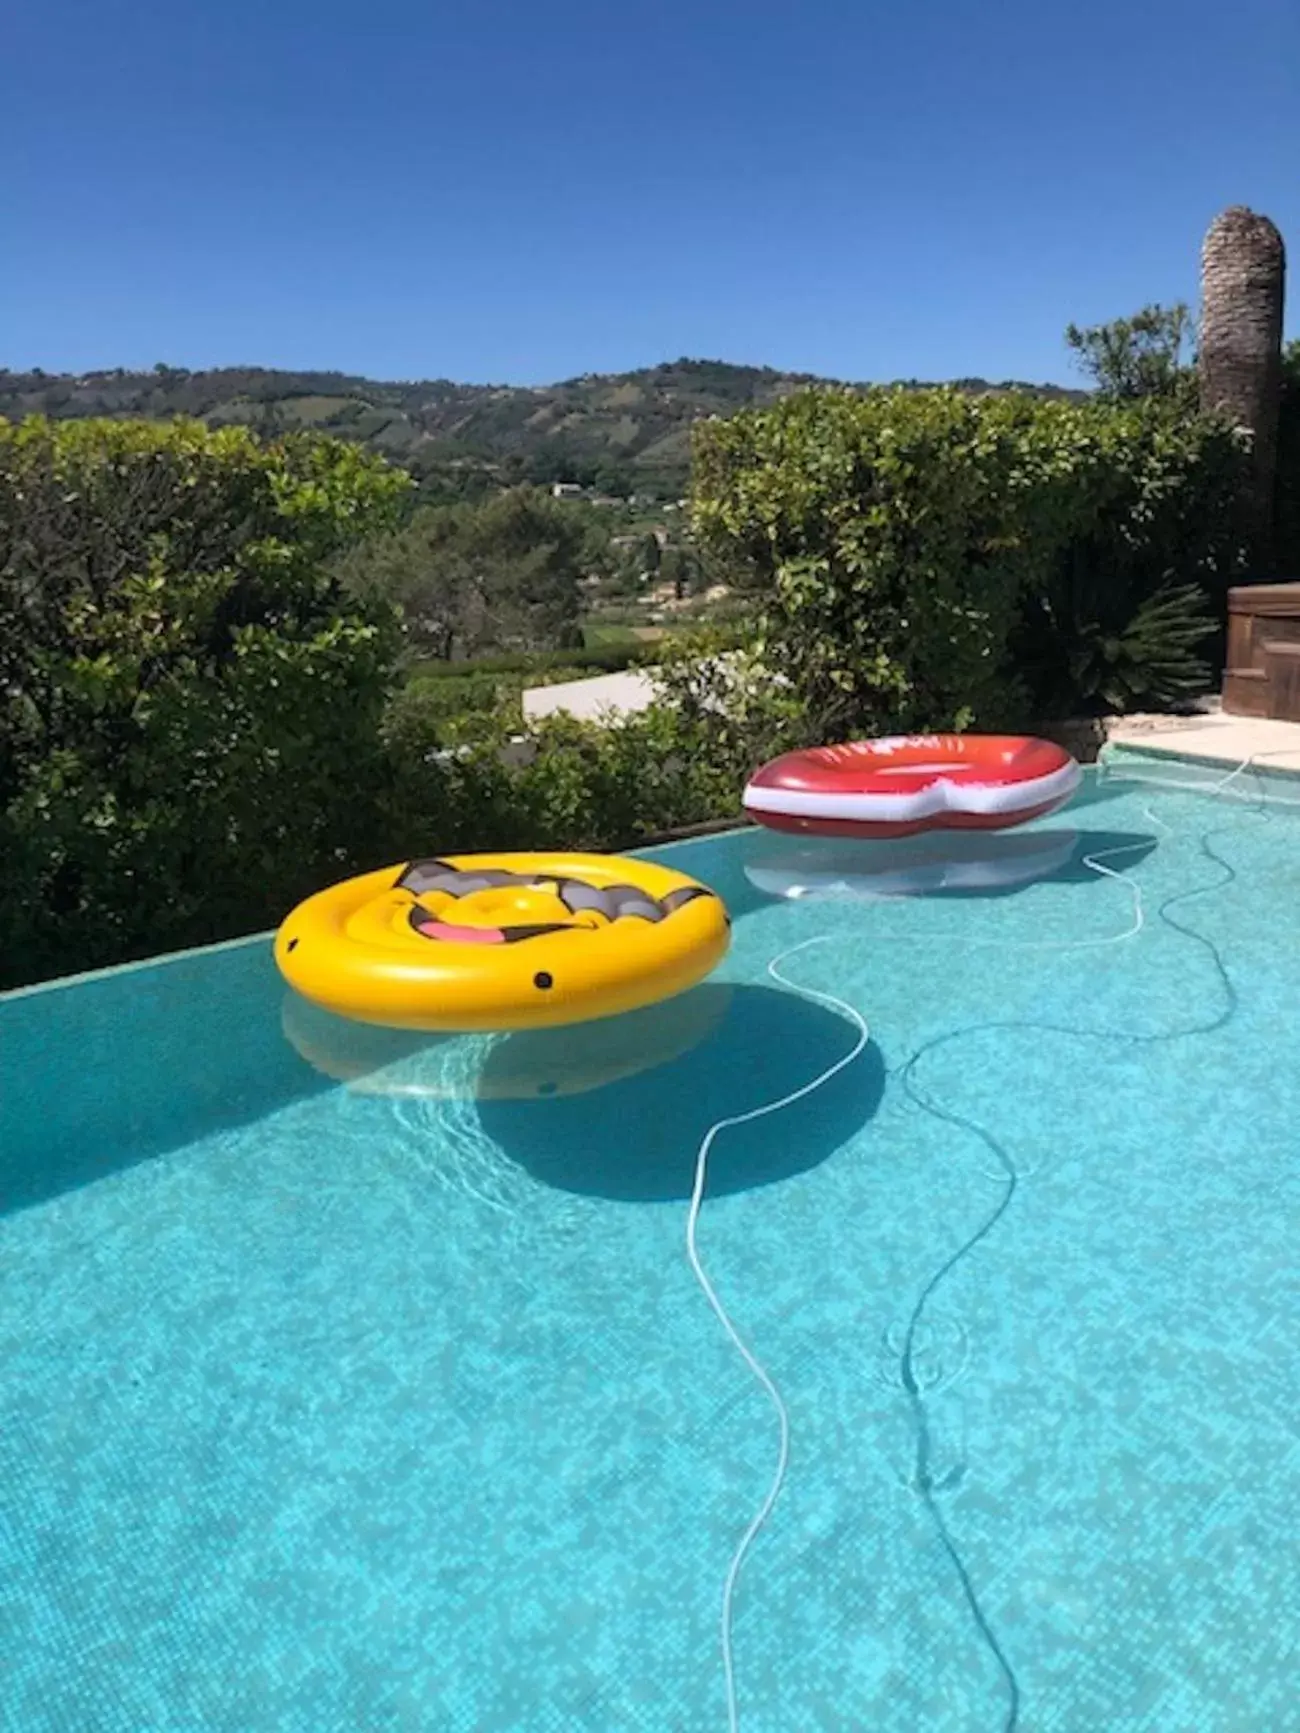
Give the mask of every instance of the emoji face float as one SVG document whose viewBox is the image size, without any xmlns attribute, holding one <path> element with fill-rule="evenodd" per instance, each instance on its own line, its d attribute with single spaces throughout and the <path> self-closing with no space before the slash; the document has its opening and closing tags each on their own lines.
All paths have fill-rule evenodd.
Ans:
<svg viewBox="0 0 1300 1733">
<path fill-rule="evenodd" d="M 283 975 L 303 997 L 339 1015 L 390 1027 L 454 1033 L 552 1027 L 631 1011 L 686 990 L 714 969 L 729 945 L 729 919 L 719 898 L 695 879 L 651 862 L 615 857 L 535 853 L 420 859 L 350 879 L 307 898 L 286 918 L 275 938 L 275 959 Z"/>
</svg>

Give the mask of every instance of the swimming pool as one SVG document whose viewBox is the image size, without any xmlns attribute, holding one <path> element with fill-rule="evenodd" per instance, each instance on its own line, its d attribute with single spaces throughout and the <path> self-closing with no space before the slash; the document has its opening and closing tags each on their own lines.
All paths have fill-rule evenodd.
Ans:
<svg viewBox="0 0 1300 1733">
<path fill-rule="evenodd" d="M 737 1576 L 729 1629 L 739 1724 L 749 1733 L 837 1729 L 1208 1730 L 1297 1728 L 1297 1122 L 1293 1019 L 1300 974 L 1300 813 L 1246 777 L 1217 800 L 1132 756 L 999 857 L 895 862 L 888 900 L 863 900 L 848 863 L 794 858 L 789 839 L 751 831 L 677 846 L 665 857 L 719 889 L 736 916 L 733 952 L 714 980 L 669 1007 L 553 1040 L 439 1041 L 347 1030 L 288 1005 L 261 939 L 0 999 L 0 1655 L 0 1727 L 97 1733 L 727 1729 L 723 1582 L 778 1470 L 779 1413 L 714 1316 L 686 1255 L 688 1202 L 703 1134 L 834 1069 L 860 1041 L 849 1012 L 778 985 L 767 967 L 865 1017 L 871 1040 L 820 1089 L 715 1138 L 697 1234 L 702 1267 L 776 1389 L 789 1422 L 789 1467 Z"/>
</svg>

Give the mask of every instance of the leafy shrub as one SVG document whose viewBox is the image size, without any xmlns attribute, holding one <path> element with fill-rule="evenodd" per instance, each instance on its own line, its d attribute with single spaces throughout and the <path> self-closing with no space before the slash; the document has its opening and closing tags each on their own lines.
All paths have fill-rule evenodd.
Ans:
<svg viewBox="0 0 1300 1733">
<path fill-rule="evenodd" d="M 469 676 L 517 674 L 537 677 L 556 671 L 576 679 L 602 672 L 615 672 L 656 662 L 663 653 L 661 646 L 653 641 L 634 644 L 601 645 L 549 651 L 518 652 L 483 656 L 457 661 L 421 661 L 412 670 L 412 678 L 454 680 Z"/>
<path fill-rule="evenodd" d="M 390 714 L 388 736 L 394 756 L 397 809 L 411 833 L 440 848 L 624 848 L 668 830 L 739 815 L 741 791 L 756 763 L 808 738 L 806 720 L 797 699 L 748 653 L 717 654 L 728 638 L 716 633 L 682 644 L 662 673 L 662 699 L 648 710 L 603 727 L 558 714 L 520 730 L 498 718 L 490 728 L 449 729 L 443 720 L 399 701 Z"/>
<path fill-rule="evenodd" d="M 384 721 L 384 733 L 391 747 L 400 751 L 403 742 L 412 741 L 416 750 L 424 750 L 439 741 L 498 736 L 503 731 L 523 727 L 522 696 L 524 681 L 522 676 L 474 673 L 452 678 L 414 678 L 392 695 Z"/>
<path fill-rule="evenodd" d="M 680 718 L 684 726 L 697 727 L 711 760 L 722 768 L 735 789 L 741 789 L 756 766 L 790 749 L 814 743 L 818 736 L 806 706 L 788 677 L 773 670 L 758 645 L 739 636 L 736 630 L 725 625 L 703 627 L 679 640 L 658 673 L 659 702 Z"/>
<path fill-rule="evenodd" d="M 1022 599 L 1019 620 L 1010 640 L 1011 665 L 1025 684 L 1032 718 L 1171 707 L 1207 689 L 1223 665 L 1227 587 L 1244 569 L 1248 541 L 1245 446 L 1225 424 L 1148 400 L 1119 407 L 1092 406 L 1072 440 L 1071 461 L 1052 547 Z"/>
<path fill-rule="evenodd" d="M 1019 444 L 1014 399 L 998 399 L 999 416 L 986 422 L 979 403 L 952 391 L 912 393 L 892 389 L 860 396 L 841 391 L 807 391 L 769 410 L 704 424 L 696 436 L 695 530 L 709 557 L 726 563 L 765 592 L 765 643 L 797 685 L 822 731 L 833 733 L 871 726 L 962 726 L 993 711 L 1001 695 L 995 676 L 1028 571 L 1004 478 L 1014 463 Z"/>
<path fill-rule="evenodd" d="M 1137 708 L 1171 709 L 1206 691 L 1211 669 L 1198 652 L 1216 629 L 1205 593 L 1196 585 L 1166 586 L 1145 597 L 1135 597 L 1124 584 L 1073 582 L 1066 576 L 1027 598 L 1025 612 L 1012 641 L 1017 666 L 1027 680 L 1038 720 L 1059 720 L 1070 716 L 1128 712 Z"/>
<path fill-rule="evenodd" d="M 294 898 L 368 854 L 383 814 L 385 768 L 378 727 L 397 644 L 391 611 L 347 600 L 325 565 L 351 539 L 385 523 L 398 507 L 407 479 L 349 445 L 300 437 L 265 448 L 243 429 L 209 432 L 200 424 L 0 422 L 0 852 L 5 860 L 0 920 L 0 985 L 248 931 L 277 917 Z"/>
<path fill-rule="evenodd" d="M 601 672 L 645 665 L 652 658 L 609 655 L 582 665 L 575 663 L 572 653 L 538 654 L 528 658 L 485 658 L 472 663 L 423 664 L 391 701 L 385 728 L 391 740 L 414 732 L 424 738 L 455 734 L 456 739 L 493 735 L 502 727 L 518 729 L 523 725 L 522 694 L 526 688 L 583 680 Z"/>
<path fill-rule="evenodd" d="M 709 754 L 706 731 L 662 705 L 605 728 L 558 714 L 528 727 L 523 742 L 506 743 L 499 732 L 451 747 L 444 744 L 419 752 L 410 717 L 400 743 L 398 785 L 409 832 L 442 850 L 537 848 L 603 849 L 629 847 L 653 834 L 737 812 L 741 782 Z"/>
<path fill-rule="evenodd" d="M 794 682 L 822 738 L 853 732 L 995 725 L 1084 706 L 1103 687 L 1147 702 L 1187 673 L 1187 604 L 1151 606 L 1188 582 L 1205 591 L 1212 620 L 1244 555 L 1239 511 L 1244 452 L 1229 428 L 1161 401 L 1067 404 L 1019 396 L 969 397 L 950 390 L 890 391 L 808 391 L 769 409 L 702 425 L 696 434 L 695 526 L 710 561 L 762 593 L 764 654 Z M 1075 681 L 1102 620 L 1106 635 L 1126 642 L 1123 680 Z M 1062 589 L 1079 597 L 1104 589 L 1109 597 L 1102 612 L 1060 603 Z M 1028 617 L 1036 653 L 1019 664 L 1011 653 Z"/>
</svg>

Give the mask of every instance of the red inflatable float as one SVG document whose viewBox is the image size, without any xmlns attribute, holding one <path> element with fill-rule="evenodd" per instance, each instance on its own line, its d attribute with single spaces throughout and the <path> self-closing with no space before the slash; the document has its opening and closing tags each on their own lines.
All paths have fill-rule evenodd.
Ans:
<svg viewBox="0 0 1300 1733">
<path fill-rule="evenodd" d="M 1049 742 L 1029 737 L 944 734 L 888 738 L 789 752 L 756 772 L 744 793 L 744 809 L 754 820 L 774 830 L 805 834 L 867 838 L 899 837 L 937 828 L 1002 830 L 1044 815 L 1064 805 L 1075 793 L 1083 772 L 1069 752 Z"/>
</svg>

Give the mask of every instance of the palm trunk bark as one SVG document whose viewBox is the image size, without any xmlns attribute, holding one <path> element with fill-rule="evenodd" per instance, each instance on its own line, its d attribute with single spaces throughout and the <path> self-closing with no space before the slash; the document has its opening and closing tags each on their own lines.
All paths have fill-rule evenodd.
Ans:
<svg viewBox="0 0 1300 1733">
<path fill-rule="evenodd" d="M 1202 309 L 1198 367 L 1202 409 L 1225 414 L 1252 436 L 1252 482 L 1250 500 L 1253 557 L 1261 577 L 1271 570 L 1285 267 L 1285 250 L 1281 235 L 1270 219 L 1236 205 L 1222 212 L 1209 227 L 1202 249 Z"/>
</svg>

